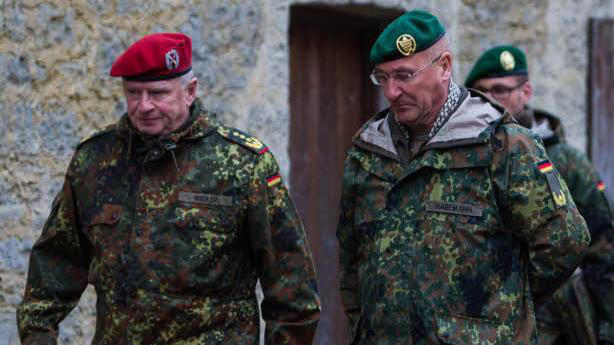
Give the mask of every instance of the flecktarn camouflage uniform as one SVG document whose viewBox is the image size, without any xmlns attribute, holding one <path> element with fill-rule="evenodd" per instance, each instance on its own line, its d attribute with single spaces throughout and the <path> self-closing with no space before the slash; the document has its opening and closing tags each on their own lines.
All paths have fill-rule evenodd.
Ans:
<svg viewBox="0 0 614 345">
<path fill-rule="evenodd" d="M 126 116 L 117 123 L 82 143 L 76 151 L 68 169 L 64 185 L 53 204 L 52 211 L 32 251 L 25 297 L 18 310 L 19 331 L 24 344 L 52 344 L 56 342 L 58 324 L 75 306 L 88 282 L 95 286 L 97 294 L 97 325 L 93 344 L 258 344 L 259 321 L 255 287 L 258 278 L 263 288 L 262 316 L 266 322 L 266 344 L 310 344 L 319 318 L 320 309 L 312 261 L 303 229 L 273 157 L 266 147 L 253 137 L 219 124 L 196 103 L 187 123 L 163 140 L 152 140 L 133 131 Z"/>
<path fill-rule="evenodd" d="M 345 162 L 340 221 L 337 232 L 340 250 L 342 300 L 351 324 L 354 344 L 462 344 L 483 345 L 536 344 L 534 305 L 548 296 L 573 272 L 590 240 L 586 225 L 576 208 L 565 184 L 549 160 L 540 139 L 533 133 L 517 124 L 480 96 L 463 89 L 460 99 L 450 118 L 412 160 L 402 163 L 403 141 L 393 114 L 384 111 L 365 124 L 357 134 Z"/>
<path fill-rule="evenodd" d="M 614 342 L 614 232 L 613 219 L 609 203 L 604 194 L 605 185 L 586 155 L 566 142 L 561 121 L 555 116 L 544 111 L 527 107 L 524 111 L 532 113 L 535 122 L 532 128 L 542 138 L 549 157 L 565 181 L 579 211 L 586 221 L 592 240 L 580 270 L 569 279 L 537 313 L 540 339 L 540 345 L 551 344 L 564 345 L 583 345 L 596 344 L 600 341 Z"/>
</svg>

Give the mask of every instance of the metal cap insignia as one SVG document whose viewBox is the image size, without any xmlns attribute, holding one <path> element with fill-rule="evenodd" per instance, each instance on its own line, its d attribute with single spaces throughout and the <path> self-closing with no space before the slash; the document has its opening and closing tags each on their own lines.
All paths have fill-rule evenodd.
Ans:
<svg viewBox="0 0 614 345">
<path fill-rule="evenodd" d="M 397 38 L 396 43 L 397 48 L 401 54 L 405 56 L 409 56 L 413 54 L 415 52 L 416 46 L 416 42 L 413 36 L 412 36 L 408 34 L 403 34 Z"/>
<path fill-rule="evenodd" d="M 515 60 L 513 56 L 510 52 L 506 50 L 501 53 L 500 58 L 500 62 L 502 67 L 505 71 L 509 71 L 514 69 L 515 65 Z"/>
<path fill-rule="evenodd" d="M 178 52 L 174 49 L 169 50 L 165 55 L 165 60 L 166 66 L 168 70 L 173 70 L 178 68 L 180 64 L 180 60 Z"/>
</svg>

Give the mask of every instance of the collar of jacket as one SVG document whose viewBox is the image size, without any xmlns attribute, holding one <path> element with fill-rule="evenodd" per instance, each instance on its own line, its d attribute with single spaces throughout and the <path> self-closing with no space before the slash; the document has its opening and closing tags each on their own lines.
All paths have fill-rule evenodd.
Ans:
<svg viewBox="0 0 614 345">
<path fill-rule="evenodd" d="M 492 123 L 500 119 L 505 111 L 503 107 L 493 102 L 484 94 L 462 88 L 462 96 L 459 105 L 442 128 L 426 144 L 422 151 L 431 149 L 469 145 L 475 143 L 481 143 L 489 140 L 489 133 L 485 133 L 486 128 L 491 127 Z M 398 152 L 394 139 L 404 138 L 396 126 L 390 124 L 388 118 L 395 115 L 389 109 L 385 109 L 366 122 L 353 137 L 353 144 L 365 150 L 399 161 Z"/>
<path fill-rule="evenodd" d="M 202 102 L 196 99 L 190 108 L 190 115 L 184 124 L 169 134 L 164 136 L 151 136 L 140 133 L 133 127 L 129 120 L 127 113 L 124 113 L 120 119 L 116 124 L 116 129 L 120 137 L 127 137 L 130 135 L 137 136 L 145 142 L 160 140 L 172 140 L 174 143 L 184 139 L 197 139 L 206 136 L 216 129 L 219 124 L 215 119 L 216 115 L 205 110 L 202 106 Z"/>
<path fill-rule="evenodd" d="M 524 111 L 532 112 L 535 120 L 539 122 L 547 119 L 551 129 L 554 131 L 554 135 L 547 138 L 542 137 L 545 146 L 549 146 L 561 142 L 565 142 L 565 131 L 560 119 L 556 116 L 550 113 L 540 109 L 530 107 L 526 106 Z"/>
<path fill-rule="evenodd" d="M 515 121 L 500 105 L 494 104 L 484 95 L 470 91 L 446 124 L 440 130 L 423 148 L 414 159 L 405 164 L 401 160 L 394 145 L 392 132 L 388 116 L 395 116 L 388 110 L 382 111 L 364 125 L 357 133 L 354 138 L 354 148 L 349 153 L 349 158 L 358 161 L 362 168 L 377 176 L 394 184 L 405 177 L 410 175 L 422 168 L 444 169 L 483 166 L 487 166 L 491 159 L 491 149 L 489 143 L 498 124 L 503 121 L 508 122 Z"/>
<path fill-rule="evenodd" d="M 147 148 L 154 146 L 175 146 L 184 140 L 194 140 L 202 138 L 213 132 L 219 125 L 215 118 L 215 114 L 207 112 L 202 106 L 201 101 L 197 99 L 190 108 L 190 115 L 184 124 L 174 131 L 167 135 L 161 136 L 151 136 L 140 133 L 133 127 L 126 112 L 115 125 L 118 136 L 124 139 L 128 142 L 128 156 L 131 156 L 133 150 L 138 146 Z"/>
</svg>

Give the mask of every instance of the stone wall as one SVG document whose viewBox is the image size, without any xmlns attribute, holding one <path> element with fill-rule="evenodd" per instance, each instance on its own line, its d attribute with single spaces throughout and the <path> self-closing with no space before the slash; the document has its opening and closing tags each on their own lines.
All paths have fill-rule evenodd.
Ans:
<svg viewBox="0 0 614 345">
<path fill-rule="evenodd" d="M 194 69 L 200 82 L 199 92 L 208 108 L 219 113 L 222 120 L 255 134 L 271 147 L 281 164 L 282 172 L 287 176 L 289 171 L 288 150 L 289 106 L 288 37 L 289 9 L 292 4 L 313 1 L 263 0 L 162 0 L 155 1 L 115 0 L 0 0 L 0 170 L 0 345 L 17 344 L 13 312 L 23 293 L 28 253 L 49 211 L 49 206 L 62 181 L 63 173 L 75 144 L 89 132 L 117 119 L 125 109 L 118 81 L 108 77 L 108 70 L 115 57 L 132 42 L 147 33 L 163 31 L 182 31 L 192 36 L 194 44 Z M 448 27 L 456 55 L 455 76 L 461 83 L 477 55 L 492 45 L 506 42 L 518 44 L 528 52 L 531 75 L 535 88 L 535 104 L 560 115 L 564 120 L 572 143 L 584 150 L 586 145 L 586 84 L 588 19 L 592 16 L 605 17 L 614 16 L 614 5 L 608 0 L 468 0 L 365 1 L 330 0 L 316 2 L 334 5 L 375 5 L 395 9 L 427 8 L 439 15 Z M 62 325 L 61 344 L 86 344 L 91 339 L 94 323 L 94 292 L 88 289 L 80 305 Z"/>
</svg>

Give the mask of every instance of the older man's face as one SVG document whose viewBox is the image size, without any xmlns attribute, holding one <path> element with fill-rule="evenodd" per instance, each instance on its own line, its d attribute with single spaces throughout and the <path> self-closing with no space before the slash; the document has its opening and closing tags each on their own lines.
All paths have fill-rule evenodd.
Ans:
<svg viewBox="0 0 614 345">
<path fill-rule="evenodd" d="M 399 72 L 417 73 L 411 79 L 404 81 L 391 78 L 381 87 L 397 119 L 401 124 L 411 127 L 427 127 L 431 124 L 443 103 L 447 94 L 447 87 L 449 80 L 449 73 L 443 73 L 442 64 L 443 59 L 449 62 L 450 56 L 446 53 L 434 59 L 429 52 L 424 51 L 412 56 L 382 63 L 376 66 L 375 70 L 393 76 Z"/>
<path fill-rule="evenodd" d="M 195 80 L 184 87 L 179 78 L 175 78 L 167 80 L 143 82 L 124 80 L 123 87 L 127 105 L 129 118 L 132 124 L 139 132 L 151 135 L 164 135 L 169 133 L 181 126 L 186 120 L 189 115 L 189 108 L 195 97 Z"/>
</svg>

